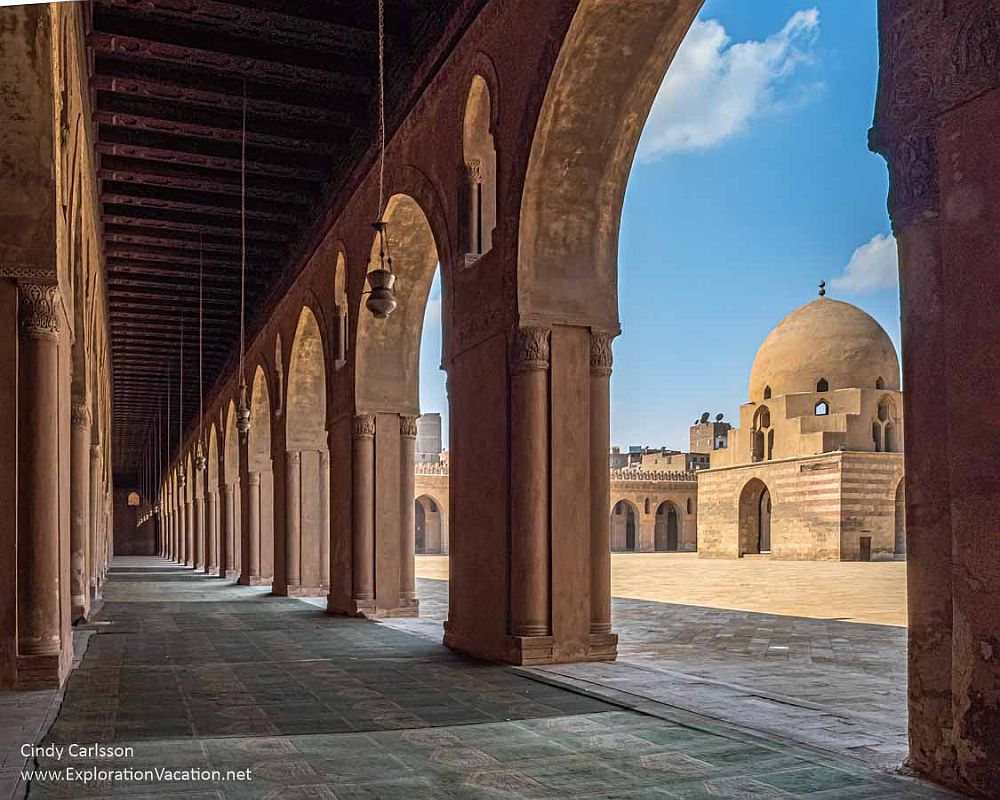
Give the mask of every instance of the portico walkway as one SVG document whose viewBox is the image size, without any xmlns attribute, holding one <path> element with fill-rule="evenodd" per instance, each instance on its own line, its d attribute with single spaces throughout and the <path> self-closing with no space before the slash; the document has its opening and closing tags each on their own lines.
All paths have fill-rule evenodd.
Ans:
<svg viewBox="0 0 1000 800">
<path fill-rule="evenodd" d="M 43 745 L 100 744 L 134 747 L 134 755 L 125 758 L 39 757 L 36 768 L 251 770 L 252 780 L 160 780 L 154 775 L 84 784 L 53 778 L 32 782 L 29 797 L 344 798 L 616 797 L 889 798 L 946 797 L 940 790 L 867 769 L 859 762 L 760 739 L 690 715 L 673 719 L 639 713 L 532 679 L 507 668 L 485 665 L 457 656 L 440 645 L 381 624 L 329 616 L 310 604 L 203 576 L 153 559 L 118 559 L 86 653 L 69 681 L 63 703 Z"/>
</svg>

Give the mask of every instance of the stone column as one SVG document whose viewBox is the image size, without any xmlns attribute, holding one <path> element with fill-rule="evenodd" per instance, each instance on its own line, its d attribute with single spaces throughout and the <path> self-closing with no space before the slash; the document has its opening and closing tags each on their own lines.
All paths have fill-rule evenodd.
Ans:
<svg viewBox="0 0 1000 800">
<path fill-rule="evenodd" d="M 85 403 L 73 403 L 71 411 L 71 526 L 70 530 L 71 570 L 71 614 L 74 621 L 86 617 L 89 612 L 90 561 L 90 460 L 89 456 L 91 437 L 89 409 Z"/>
<path fill-rule="evenodd" d="M 193 499 L 185 498 L 185 528 L 184 565 L 194 567 L 196 559 L 195 547 L 196 537 L 195 504 Z"/>
<path fill-rule="evenodd" d="M 352 538 L 353 550 L 353 598 L 357 606 L 369 606 L 374 599 L 374 454 L 375 414 L 357 414 L 353 420 L 353 469 L 352 473 L 353 483 L 353 534 Z"/>
<path fill-rule="evenodd" d="M 17 570 L 18 656 L 58 656 L 61 652 L 59 504 L 60 494 L 59 433 L 59 317 L 62 313 L 57 287 L 53 285 L 19 283 L 18 418 L 18 547 Z"/>
<path fill-rule="evenodd" d="M 329 587 L 330 575 L 330 550 L 331 528 L 330 503 L 330 461 L 328 449 L 322 449 L 320 453 L 320 539 L 319 543 L 320 557 L 320 578 L 322 587 Z"/>
<path fill-rule="evenodd" d="M 400 421 L 400 596 L 405 601 L 416 602 L 415 580 L 415 445 L 417 433 L 416 417 L 401 415 Z"/>
<path fill-rule="evenodd" d="M 466 219 L 466 253 L 477 256 L 482 250 L 481 233 L 480 200 L 483 177 L 483 168 L 481 159 L 473 159 L 466 163 L 466 204 L 467 208 Z"/>
<path fill-rule="evenodd" d="M 301 585 L 301 452 L 297 450 L 286 451 L 285 464 L 285 582 L 287 589 Z"/>
<path fill-rule="evenodd" d="M 590 389 L 589 393 L 590 417 L 590 634 L 606 634 L 611 632 L 611 565 L 609 524 L 610 516 L 610 477 L 608 456 L 610 449 L 610 377 L 612 369 L 612 342 L 614 334 L 592 331 L 590 345 Z"/>
<path fill-rule="evenodd" d="M 908 436 L 904 454 L 906 481 L 906 511 L 910 762 L 916 770 L 925 774 L 949 774 L 954 756 L 950 737 L 952 706 L 952 553 L 951 492 L 949 471 L 939 467 L 949 460 L 949 420 L 940 403 L 947 397 L 950 376 L 947 368 L 942 251 L 938 210 L 937 167 L 931 131 L 883 142 L 874 130 L 870 135 L 871 145 L 885 156 L 890 168 L 890 211 L 897 240 L 901 297 L 902 367 L 907 390 L 903 395 L 905 421 L 909 431 L 936 431 L 936 436 Z"/>
<path fill-rule="evenodd" d="M 221 527 L 219 541 L 220 539 L 219 568 L 218 573 L 219 577 L 228 577 L 234 568 L 234 554 L 233 539 L 235 524 L 233 485 L 229 483 L 222 483 L 221 513 L 220 517 Z"/>
<path fill-rule="evenodd" d="M 197 488 L 193 503 L 194 531 L 192 565 L 196 570 L 204 569 L 206 561 L 206 546 L 207 542 L 206 529 L 205 498 L 197 495 Z M 203 482 L 203 473 L 196 470 L 196 478 L 199 482 Z"/>
<path fill-rule="evenodd" d="M 217 537 L 218 531 L 216 523 L 217 505 L 214 491 L 208 490 L 205 496 L 206 534 L 206 552 L 204 568 L 206 574 L 211 574 L 214 568 L 218 567 L 218 554 Z"/>
<path fill-rule="evenodd" d="M 511 433 L 511 539 L 510 634 L 519 637 L 544 636 L 549 635 L 549 484 L 548 375 L 551 330 L 543 327 L 523 327 L 515 330 L 511 340 L 510 359 L 511 372 L 510 417 L 513 422 Z"/>
<path fill-rule="evenodd" d="M 253 471 L 248 474 L 248 512 L 247 517 L 248 539 L 247 544 L 248 584 L 253 585 L 260 579 L 260 547 L 261 543 L 260 512 L 260 488 L 261 476 L 259 472 Z"/>
<path fill-rule="evenodd" d="M 102 451 L 100 443 L 92 441 L 90 447 L 90 471 L 89 504 L 90 510 L 89 517 L 88 574 L 89 592 L 92 599 L 96 597 L 98 592 L 97 573 L 99 521 L 100 512 Z"/>
</svg>

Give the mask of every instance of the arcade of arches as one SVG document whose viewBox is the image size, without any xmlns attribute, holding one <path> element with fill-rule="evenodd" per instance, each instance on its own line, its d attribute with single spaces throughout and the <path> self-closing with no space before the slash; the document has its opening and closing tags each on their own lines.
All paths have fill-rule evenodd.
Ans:
<svg viewBox="0 0 1000 800">
<path fill-rule="evenodd" d="M 610 592 L 609 380 L 617 316 L 617 236 L 625 186 L 643 122 L 675 51 L 700 6 L 699 0 L 448 0 L 387 3 L 387 136 L 384 193 L 399 307 L 387 320 L 375 320 L 365 307 L 365 283 L 379 201 L 374 104 L 374 20 L 350 3 L 241 5 L 236 15 L 151 0 L 140 4 L 99 1 L 0 8 L 0 326 L 0 509 L 0 681 L 15 688 L 60 684 L 72 662 L 71 621 L 91 614 L 113 554 L 147 552 L 282 594 L 323 589 L 332 615 L 415 615 L 413 466 L 420 329 L 434 268 L 440 264 L 453 478 L 448 499 L 451 573 L 445 645 L 483 659 L 520 664 L 615 659 Z M 1000 393 L 1000 286 L 995 271 L 1000 212 L 1000 32 L 996 0 L 880 0 L 879 100 L 869 144 L 889 162 L 891 216 L 900 254 L 905 384 L 910 766 L 918 773 L 983 794 L 1000 794 L 1000 547 L 1000 488 L 995 465 L 1000 433 L 990 401 Z M 239 348 L 241 108 L 247 107 L 247 329 L 245 354 Z M 204 402 L 198 400 L 198 270 L 205 264 Z M 634 508 L 636 543 L 651 535 L 645 509 Z M 239 432 L 243 382 L 251 414 L 248 433 Z M 746 506 L 760 517 L 766 505 L 756 494 Z M 659 539 L 658 505 L 650 510 L 654 543 Z M 673 541 L 668 507 L 661 538 Z"/>
</svg>

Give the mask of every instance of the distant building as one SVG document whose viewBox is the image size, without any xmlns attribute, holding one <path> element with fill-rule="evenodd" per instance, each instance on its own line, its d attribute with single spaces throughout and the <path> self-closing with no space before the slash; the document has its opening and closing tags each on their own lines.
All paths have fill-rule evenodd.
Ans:
<svg viewBox="0 0 1000 800">
<path fill-rule="evenodd" d="M 436 464 L 441 463 L 441 456 L 443 449 L 442 426 L 442 419 L 440 413 L 426 413 L 417 418 L 416 464 Z"/>
<path fill-rule="evenodd" d="M 728 447 L 711 452 L 711 468 L 698 473 L 698 547 L 700 556 L 737 558 L 747 556 L 781 559 L 852 560 L 891 559 L 905 554 L 903 502 L 903 408 L 898 359 L 892 341 L 877 321 L 858 307 L 822 296 L 789 314 L 771 331 L 759 349 L 750 373 L 749 401 L 740 407 L 740 426 L 728 431 Z"/>
<path fill-rule="evenodd" d="M 708 411 L 690 427 L 689 449 L 693 453 L 708 453 L 728 447 L 729 432 L 732 426 L 727 422 L 723 422 L 723 414 L 718 414 L 714 421 L 710 421 Z"/>
</svg>

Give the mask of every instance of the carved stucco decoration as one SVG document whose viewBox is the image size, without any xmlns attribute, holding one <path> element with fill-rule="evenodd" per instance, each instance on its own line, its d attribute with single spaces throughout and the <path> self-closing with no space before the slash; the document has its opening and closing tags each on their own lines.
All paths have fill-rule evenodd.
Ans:
<svg viewBox="0 0 1000 800">
<path fill-rule="evenodd" d="M 91 421 L 89 409 L 87 403 L 73 403 L 71 407 L 71 424 L 75 427 L 89 427 Z"/>
<path fill-rule="evenodd" d="M 375 415 L 370 413 L 356 414 L 353 418 L 353 434 L 355 438 L 372 438 L 375 434 Z"/>
<path fill-rule="evenodd" d="M 405 438 L 411 438 L 415 439 L 417 435 L 417 417 L 409 415 L 401 415 L 399 419 L 400 421 L 400 435 Z"/>
<path fill-rule="evenodd" d="M 916 134 L 905 135 L 888 142 L 879 142 L 873 136 L 872 149 L 884 156 L 889 166 L 890 174 L 890 185 L 888 203 L 890 216 L 895 230 L 912 222 L 937 216 L 939 203 L 937 175 L 937 162 L 933 134 L 927 130 Z"/>
<path fill-rule="evenodd" d="M 38 338 L 46 338 L 57 339 L 59 332 L 60 299 L 58 289 L 54 284 L 22 283 L 18 285 L 19 291 L 19 307 L 20 327 L 22 335 Z"/>
<path fill-rule="evenodd" d="M 590 370 L 592 375 L 607 377 L 611 375 L 613 362 L 612 344 L 615 334 L 606 332 L 592 331 L 590 339 Z"/>
<path fill-rule="evenodd" d="M 533 326 L 515 328 L 512 334 L 510 348 L 510 366 L 513 371 L 540 370 L 549 369 L 550 341 L 551 330 L 545 327 Z"/>
</svg>

